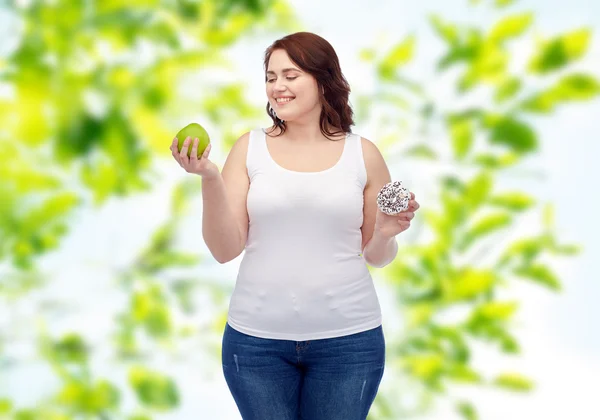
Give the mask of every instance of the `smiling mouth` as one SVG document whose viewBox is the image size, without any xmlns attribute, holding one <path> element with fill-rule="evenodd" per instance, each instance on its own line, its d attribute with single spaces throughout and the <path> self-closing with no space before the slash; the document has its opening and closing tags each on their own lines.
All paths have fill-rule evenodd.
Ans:
<svg viewBox="0 0 600 420">
<path fill-rule="evenodd" d="M 290 102 L 296 98 L 277 98 L 276 101 L 277 104 L 284 104 Z"/>
</svg>

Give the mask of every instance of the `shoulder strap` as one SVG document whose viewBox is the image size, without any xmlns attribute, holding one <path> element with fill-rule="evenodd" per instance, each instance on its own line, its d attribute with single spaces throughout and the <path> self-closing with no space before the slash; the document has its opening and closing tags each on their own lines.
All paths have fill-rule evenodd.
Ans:
<svg viewBox="0 0 600 420">
<path fill-rule="evenodd" d="M 367 181 L 367 176 L 366 167 L 363 154 L 362 143 L 362 139 L 360 135 L 353 133 L 350 140 L 353 147 L 351 148 L 353 152 L 355 165 L 357 169 L 357 175 L 363 186 L 364 187 Z"/>
<path fill-rule="evenodd" d="M 249 177 L 251 181 L 253 177 L 258 171 L 264 171 L 268 165 L 267 156 L 266 141 L 265 137 L 266 135 L 262 128 L 258 128 L 250 131 L 248 149 L 246 163 Z"/>
</svg>

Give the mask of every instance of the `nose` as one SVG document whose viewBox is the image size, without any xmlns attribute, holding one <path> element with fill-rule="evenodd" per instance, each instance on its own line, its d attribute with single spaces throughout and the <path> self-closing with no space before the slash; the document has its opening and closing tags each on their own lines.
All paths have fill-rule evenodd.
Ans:
<svg viewBox="0 0 600 420">
<path fill-rule="evenodd" d="M 285 80 L 281 79 L 277 79 L 275 82 L 274 86 L 274 90 L 280 92 L 285 91 L 286 89 Z"/>
</svg>

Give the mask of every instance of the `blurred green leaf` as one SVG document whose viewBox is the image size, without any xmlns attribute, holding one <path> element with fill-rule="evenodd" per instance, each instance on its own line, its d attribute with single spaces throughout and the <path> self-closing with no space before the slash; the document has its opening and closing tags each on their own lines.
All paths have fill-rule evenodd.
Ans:
<svg viewBox="0 0 600 420">
<path fill-rule="evenodd" d="M 513 152 L 509 152 L 499 156 L 493 154 L 487 153 L 483 153 L 477 154 L 474 158 L 475 163 L 484 167 L 488 169 L 493 169 L 497 170 L 509 167 L 514 164 L 518 162 L 519 158 L 518 154 Z"/>
<path fill-rule="evenodd" d="M 490 198 L 490 204 L 501 207 L 511 210 L 516 211 L 520 211 L 525 210 L 529 208 L 535 204 L 535 200 L 530 196 L 526 194 L 521 192 L 516 191 L 514 192 L 508 192 L 497 194 Z"/>
<path fill-rule="evenodd" d="M 444 40 L 450 44 L 454 44 L 458 42 L 459 37 L 459 33 L 458 28 L 456 25 L 449 23 L 443 21 L 442 18 L 434 14 L 429 16 L 429 20 L 434 29 L 438 35 Z"/>
<path fill-rule="evenodd" d="M 475 220 L 467 230 L 464 235 L 462 241 L 459 242 L 458 248 L 463 251 L 467 249 L 472 243 L 484 236 L 499 230 L 510 225 L 512 221 L 512 218 L 510 214 L 502 212 L 503 213 L 494 213 L 486 215 Z"/>
<path fill-rule="evenodd" d="M 594 98 L 600 94 L 600 84 L 593 75 L 579 73 L 575 73 L 561 78 L 556 85 L 544 91 L 535 94 L 525 99 L 521 104 L 522 109 L 533 112 L 546 113 L 553 111 L 559 104 L 575 101 L 584 101 Z"/>
<path fill-rule="evenodd" d="M 470 382 L 476 381 L 478 377 L 476 373 L 466 367 L 465 364 L 470 359 L 470 351 L 462 335 L 457 328 L 441 326 L 431 326 L 431 333 L 435 349 L 444 353 L 445 357 L 451 366 L 447 367 L 447 373 L 453 372 L 452 379 L 459 380 Z"/>
<path fill-rule="evenodd" d="M 482 236 L 499 229 L 509 224 L 511 220 L 511 215 L 504 213 L 493 213 L 480 218 L 474 222 L 470 230 L 469 231 L 472 236 L 477 237 Z"/>
<path fill-rule="evenodd" d="M 181 279 L 176 281 L 172 284 L 172 288 L 173 292 L 177 298 L 180 305 L 182 309 L 185 313 L 192 313 L 195 308 L 194 302 L 194 298 L 192 294 L 193 290 L 197 285 L 197 282 L 191 280 Z"/>
<path fill-rule="evenodd" d="M 499 7 L 505 7 L 510 5 L 516 1 L 517 0 L 495 0 L 495 5 Z"/>
<path fill-rule="evenodd" d="M 501 318 L 493 320 L 488 318 L 483 317 L 481 313 L 476 310 L 468 320 L 464 326 L 466 331 L 474 336 L 491 342 L 495 342 L 499 344 L 502 351 L 506 353 L 517 353 L 519 350 L 519 346 L 515 338 L 510 335 L 506 330 L 507 327 Z"/>
<path fill-rule="evenodd" d="M 419 82 L 414 79 L 410 79 L 407 77 L 400 74 L 396 74 L 394 79 L 394 83 L 404 88 L 420 98 L 425 99 L 425 90 L 423 84 Z M 433 103 L 425 103 L 421 109 L 422 115 L 427 118 L 429 111 L 433 112 Z M 409 102 L 405 108 L 407 109 L 411 109 L 411 105 Z"/>
<path fill-rule="evenodd" d="M 505 331 L 500 330 L 496 334 L 495 339 L 500 343 L 501 349 L 504 353 L 515 354 L 520 352 L 520 346 L 515 337 L 509 334 Z"/>
<path fill-rule="evenodd" d="M 448 122 L 451 139 L 455 157 L 460 160 L 465 157 L 472 147 L 474 139 L 473 126 L 471 121 L 465 118 L 449 118 Z"/>
<path fill-rule="evenodd" d="M 359 57 L 361 61 L 370 62 L 374 61 L 376 57 L 376 52 L 374 49 L 370 48 L 364 48 L 359 51 Z"/>
<path fill-rule="evenodd" d="M 478 420 L 479 418 L 476 411 L 475 407 L 471 403 L 463 401 L 457 404 L 457 410 L 462 417 L 466 420 Z"/>
<path fill-rule="evenodd" d="M 536 53 L 529 63 L 529 70 L 535 73 L 543 74 L 558 70 L 582 57 L 586 52 L 588 48 L 591 35 L 591 30 L 583 28 L 573 31 L 546 41 L 538 48 Z"/>
<path fill-rule="evenodd" d="M 526 153 L 534 151 L 538 146 L 538 142 L 536 134 L 530 126 L 520 121 L 513 117 L 505 116 L 488 116 L 485 123 L 490 130 L 490 139 L 491 143 L 509 147 L 513 151 L 519 153 Z"/>
<path fill-rule="evenodd" d="M 495 85 L 506 78 L 507 67 L 510 58 L 508 53 L 498 46 L 493 44 L 489 44 L 483 45 L 479 40 L 480 45 L 478 46 L 477 53 L 470 62 L 470 66 L 460 79 L 458 85 L 459 92 L 465 93 L 473 88 L 479 83 L 483 82 L 490 83 Z"/>
<path fill-rule="evenodd" d="M 415 36 L 408 36 L 408 37 L 391 49 L 391 50 L 382 60 L 379 64 L 378 69 L 380 77 L 384 80 L 392 80 L 399 68 L 410 61 L 413 57 L 415 48 L 416 38 Z"/>
<path fill-rule="evenodd" d="M 68 192 L 55 195 L 42 202 L 42 204 L 25 215 L 20 223 L 20 227 L 22 234 L 33 233 L 39 231 L 52 220 L 65 217 L 80 201 L 79 197 L 75 193 Z"/>
<path fill-rule="evenodd" d="M 478 75 L 484 71 L 486 66 L 495 65 L 489 57 L 493 58 L 493 52 L 494 48 L 484 50 L 483 37 L 481 31 L 470 27 L 469 29 L 461 38 L 460 43 L 451 45 L 448 52 L 438 61 L 438 70 L 444 70 L 457 63 L 462 62 L 466 62 L 471 64 L 480 57 L 482 51 L 486 53 L 484 58 L 478 67 L 469 69 L 466 75 L 464 75 L 459 87 L 461 90 L 465 90 L 470 84 L 475 83 L 470 79 L 476 79 Z"/>
<path fill-rule="evenodd" d="M 151 408 L 159 410 L 167 410 L 175 408 L 179 405 L 180 399 L 178 390 L 173 380 L 157 372 L 149 370 L 143 367 L 133 367 L 129 373 L 129 381 L 135 392 L 140 402 Z"/>
<path fill-rule="evenodd" d="M 410 305 L 407 309 L 407 323 L 411 328 L 415 328 L 428 323 L 431 319 L 435 312 L 435 306 L 430 302 L 420 302 Z"/>
<path fill-rule="evenodd" d="M 513 301 L 513 302 L 501 302 L 493 302 L 485 303 L 478 307 L 477 310 L 478 315 L 484 318 L 489 319 L 498 319 L 505 320 L 511 317 L 515 312 L 518 307 L 518 303 Z"/>
<path fill-rule="evenodd" d="M 449 193 L 449 191 L 442 191 L 442 201 L 444 216 L 453 227 L 460 226 L 464 222 L 468 215 L 467 210 L 463 204 L 461 198 L 459 198 L 454 195 Z"/>
<path fill-rule="evenodd" d="M 170 267 L 178 267 L 193 266 L 199 263 L 201 259 L 198 255 L 183 252 L 179 252 L 169 251 L 171 252 L 166 252 L 146 255 L 144 259 L 140 263 L 141 268 L 148 271 L 153 272 Z"/>
<path fill-rule="evenodd" d="M 127 420 L 152 420 L 152 418 L 146 415 L 132 415 L 127 418 Z"/>
<path fill-rule="evenodd" d="M 514 271 L 515 274 L 521 277 L 529 279 L 548 287 L 554 290 L 560 290 L 561 287 L 560 282 L 557 277 L 547 266 L 539 264 L 530 264 L 532 265 L 517 268 Z"/>
<path fill-rule="evenodd" d="M 171 267 L 191 266 L 195 265 L 200 261 L 200 257 L 194 254 L 172 250 L 176 226 L 169 220 L 166 224 L 158 228 L 154 233 L 150 243 L 147 248 L 143 250 L 137 261 L 138 267 L 142 271 L 152 273 Z M 173 206 L 176 208 L 183 206 L 180 193 L 182 189 L 181 186 L 173 192 Z"/>
<path fill-rule="evenodd" d="M 0 398 L 0 415 L 4 415 L 10 413 L 13 407 L 12 401 L 5 398 Z"/>
<path fill-rule="evenodd" d="M 457 273 L 445 284 L 445 288 L 447 291 L 447 295 L 450 301 L 467 300 L 473 299 L 481 294 L 486 292 L 492 288 L 496 280 L 496 276 L 490 271 L 484 270 L 480 270 L 473 268 L 464 268 Z"/>
<path fill-rule="evenodd" d="M 466 184 L 460 179 L 456 176 L 448 175 L 443 177 L 440 181 L 444 188 L 450 190 L 454 191 L 461 194 L 464 194 L 466 188 Z"/>
<path fill-rule="evenodd" d="M 493 186 L 493 178 L 490 173 L 486 171 L 483 171 L 478 174 L 466 185 L 466 189 L 464 191 L 464 201 L 471 211 L 480 207 L 488 198 Z"/>
<path fill-rule="evenodd" d="M 594 76 L 582 73 L 575 73 L 565 76 L 560 80 L 555 88 L 555 93 L 558 98 L 564 101 L 571 100 L 587 100 L 596 97 L 600 92 L 600 84 Z"/>
<path fill-rule="evenodd" d="M 446 371 L 447 376 L 454 381 L 463 383 L 472 384 L 477 384 L 483 381 L 482 380 L 481 375 L 466 365 L 464 364 L 458 364 L 447 368 Z"/>
<path fill-rule="evenodd" d="M 405 151 L 406 156 L 411 156 L 434 160 L 438 158 L 437 153 L 430 147 L 424 144 L 420 144 L 412 147 Z"/>
<path fill-rule="evenodd" d="M 135 321 L 142 323 L 147 333 L 154 337 L 164 337 L 171 333 L 172 329 L 171 311 L 164 295 L 158 286 L 154 285 L 146 291 L 139 291 L 133 295 L 131 305 L 132 316 Z"/>
<path fill-rule="evenodd" d="M 88 414 L 98 414 L 103 413 L 107 410 L 112 410 L 118 407 L 120 400 L 120 394 L 117 388 L 106 380 L 102 380 L 91 386 L 87 386 L 79 382 L 71 382 L 65 385 L 58 396 L 59 402 L 66 405 L 76 412 Z"/>
<path fill-rule="evenodd" d="M 580 246 L 572 244 L 568 244 L 570 245 L 555 245 L 552 247 L 552 251 L 558 254 L 569 256 L 576 255 L 580 253 L 582 248 Z"/>
<path fill-rule="evenodd" d="M 65 336 L 55 343 L 53 345 L 53 353 L 57 360 L 63 363 L 86 363 L 88 359 L 88 352 L 87 347 L 82 337 L 74 333 L 72 333 Z"/>
<path fill-rule="evenodd" d="M 470 316 L 469 323 L 487 323 L 499 321 L 506 321 L 515 313 L 518 307 L 517 302 L 507 302 L 497 301 L 495 302 L 489 302 L 478 305 L 474 310 Z"/>
<path fill-rule="evenodd" d="M 495 91 L 494 100 L 498 103 L 504 102 L 506 100 L 511 98 L 521 90 L 522 84 L 521 80 L 517 78 L 507 78 L 504 82 L 500 83 Z"/>
<path fill-rule="evenodd" d="M 529 379 L 520 374 L 516 373 L 503 373 L 495 378 L 494 383 L 498 386 L 514 391 L 523 392 L 529 391 L 533 389 L 533 382 Z"/>
<path fill-rule="evenodd" d="M 57 158 L 64 161 L 77 157 L 88 155 L 96 147 L 100 144 L 105 127 L 106 121 L 88 114 L 84 113 L 77 115 L 70 115 L 70 119 L 64 122 L 64 125 L 59 130 L 55 145 Z"/>
<path fill-rule="evenodd" d="M 533 21 L 533 13 L 527 12 L 529 13 L 524 13 L 505 17 L 494 25 L 491 30 L 489 36 L 489 41 L 495 43 L 501 43 L 509 39 L 522 35 L 531 25 Z"/>
<path fill-rule="evenodd" d="M 547 248 L 549 242 L 543 237 L 533 237 L 531 238 L 522 238 L 517 240 L 510 245 L 499 260 L 499 265 L 504 265 L 511 261 L 515 261 L 519 263 L 518 265 L 525 266 L 530 264 L 541 252 Z"/>
<path fill-rule="evenodd" d="M 401 109 L 406 110 L 410 108 L 409 102 L 403 97 L 397 94 L 386 93 L 382 93 L 378 96 L 378 100 L 384 103 L 388 103 L 393 105 Z"/>
<path fill-rule="evenodd" d="M 437 354 L 414 354 L 416 355 L 411 355 L 404 358 L 403 363 L 408 372 L 413 375 L 427 382 L 433 381 L 442 373 L 443 365 L 443 358 Z"/>
<path fill-rule="evenodd" d="M 552 229 L 555 225 L 555 207 L 554 203 L 547 203 L 543 206 L 542 213 L 542 222 L 544 229 L 548 231 Z"/>
<path fill-rule="evenodd" d="M 29 409 L 20 409 L 14 413 L 14 420 L 44 420 L 35 410 Z"/>
</svg>

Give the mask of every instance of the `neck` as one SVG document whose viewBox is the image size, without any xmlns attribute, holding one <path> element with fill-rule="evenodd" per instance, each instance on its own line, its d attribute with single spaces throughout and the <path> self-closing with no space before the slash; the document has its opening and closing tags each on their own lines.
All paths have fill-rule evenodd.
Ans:
<svg viewBox="0 0 600 420">
<path fill-rule="evenodd" d="M 318 121 L 314 121 L 306 123 L 295 121 L 286 122 L 286 130 L 285 135 L 289 140 L 307 143 L 319 142 L 323 140 L 324 136 L 322 132 Z"/>
<path fill-rule="evenodd" d="M 292 121 L 286 121 L 286 126 L 285 137 L 293 142 L 312 143 L 321 142 L 329 139 L 321 132 L 320 123 L 320 117 L 322 109 L 321 105 L 317 105 L 308 113 L 299 118 Z M 336 131 L 333 127 L 329 127 L 329 131 Z"/>
</svg>

